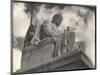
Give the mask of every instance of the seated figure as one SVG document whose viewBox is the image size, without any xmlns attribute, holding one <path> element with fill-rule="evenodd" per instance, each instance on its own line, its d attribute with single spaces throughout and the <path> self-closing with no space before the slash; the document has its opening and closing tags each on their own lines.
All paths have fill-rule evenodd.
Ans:
<svg viewBox="0 0 100 75">
<path fill-rule="evenodd" d="M 53 17 L 52 21 L 51 22 L 46 20 L 46 22 L 45 20 L 41 26 L 40 31 L 40 40 L 47 38 L 50 40 L 47 42 L 52 42 L 54 46 L 54 49 L 52 53 L 53 53 L 52 56 L 54 57 L 60 55 L 61 54 L 60 50 L 61 52 L 61 36 L 60 32 L 58 28 L 60 25 L 63 19 L 62 15 L 60 14 L 55 14 Z M 34 40 L 34 37 L 33 38 Z M 46 42 L 46 41 L 45 40 L 45 42 Z"/>
<path fill-rule="evenodd" d="M 33 33 L 31 38 L 27 38 L 28 35 L 29 37 L 29 34 L 26 35 L 26 38 L 24 44 L 23 52 L 28 51 L 29 49 L 29 51 L 33 49 L 34 47 L 36 49 L 37 46 L 39 49 L 39 46 L 43 47 L 41 46 L 49 43 L 53 43 L 54 45 L 54 52 L 53 50 L 52 55 L 53 57 L 58 56 L 58 52 L 59 54 L 61 50 L 61 37 L 60 32 L 58 28 L 60 25 L 63 19 L 62 15 L 60 14 L 55 14 L 53 17 L 52 21 L 51 22 L 46 20 L 46 22 L 45 20 L 42 24 L 41 22 L 37 20 L 36 22 L 35 29 L 34 28 L 32 29 L 36 31 L 32 31 L 35 33 Z M 26 42 L 27 41 L 29 42 Z"/>
</svg>

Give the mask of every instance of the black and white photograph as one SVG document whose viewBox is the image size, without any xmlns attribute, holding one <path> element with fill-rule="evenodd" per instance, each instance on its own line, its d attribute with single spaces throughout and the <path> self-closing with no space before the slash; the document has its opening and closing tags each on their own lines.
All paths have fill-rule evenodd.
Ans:
<svg viewBox="0 0 100 75">
<path fill-rule="evenodd" d="M 21 1 L 13 0 L 11 3 L 11 38 L 12 36 L 11 43 L 11 66 L 12 74 L 29 74 L 36 73 L 53 72 L 68 71 L 89 70 L 96 69 L 96 6 L 94 5 L 81 5 L 77 4 L 57 3 L 42 2 L 28 1 Z"/>
</svg>

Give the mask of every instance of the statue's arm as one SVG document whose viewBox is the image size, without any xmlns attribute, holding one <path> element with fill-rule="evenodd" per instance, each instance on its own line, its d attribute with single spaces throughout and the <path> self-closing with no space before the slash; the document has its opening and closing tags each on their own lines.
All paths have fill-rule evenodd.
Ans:
<svg viewBox="0 0 100 75">
<path fill-rule="evenodd" d="M 34 42 L 39 41 L 39 37 L 40 29 L 42 24 L 38 19 L 36 22 L 36 28 L 35 26 L 36 30 L 35 28 L 35 33 L 31 41 L 31 44 L 36 43 Z"/>
</svg>

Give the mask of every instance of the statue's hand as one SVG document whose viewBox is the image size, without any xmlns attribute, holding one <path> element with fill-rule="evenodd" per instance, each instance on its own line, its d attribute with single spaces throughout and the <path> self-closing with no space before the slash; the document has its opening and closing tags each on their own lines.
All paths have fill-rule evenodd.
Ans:
<svg viewBox="0 0 100 75">
<path fill-rule="evenodd" d="M 38 45 L 38 43 L 40 40 L 34 37 L 31 41 L 31 45 L 32 44 Z"/>
</svg>

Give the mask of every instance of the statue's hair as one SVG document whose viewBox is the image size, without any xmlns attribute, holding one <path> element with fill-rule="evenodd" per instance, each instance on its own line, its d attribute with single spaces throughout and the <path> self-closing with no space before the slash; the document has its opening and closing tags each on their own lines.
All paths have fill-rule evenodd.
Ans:
<svg viewBox="0 0 100 75">
<path fill-rule="evenodd" d="M 53 21 L 54 20 L 58 18 L 62 20 L 63 20 L 63 16 L 59 13 L 57 15 L 56 13 L 53 17 Z"/>
</svg>

